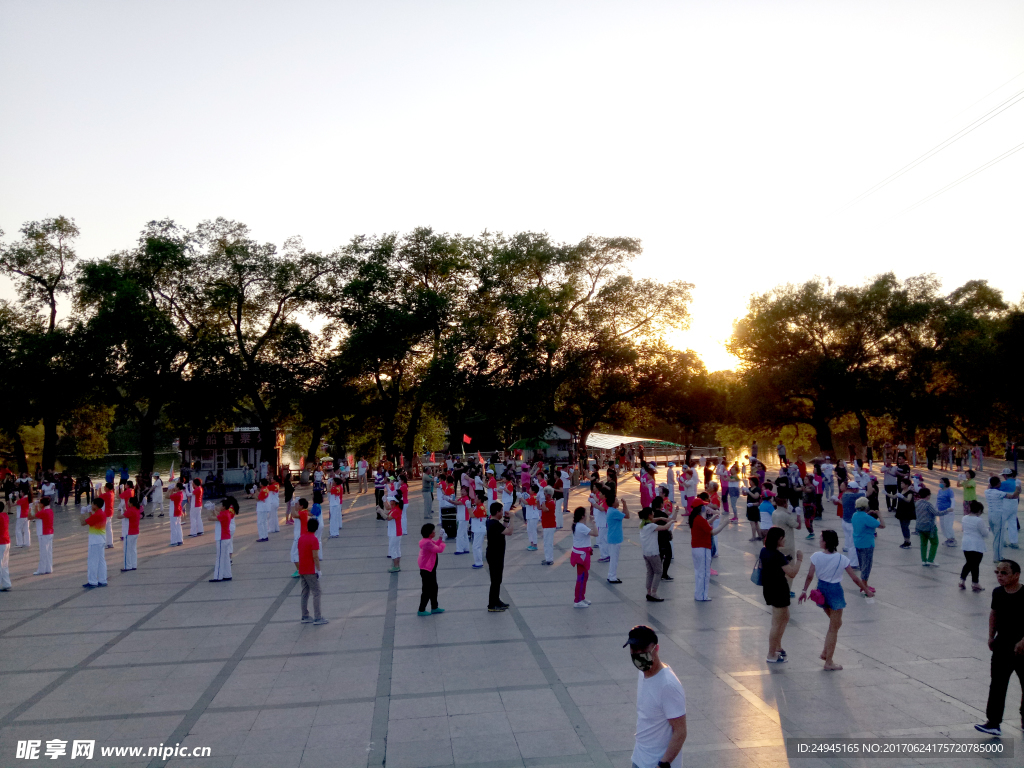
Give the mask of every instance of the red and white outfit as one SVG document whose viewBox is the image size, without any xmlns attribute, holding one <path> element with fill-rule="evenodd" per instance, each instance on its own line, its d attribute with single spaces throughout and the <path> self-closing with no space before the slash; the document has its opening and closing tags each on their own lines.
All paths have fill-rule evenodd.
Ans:
<svg viewBox="0 0 1024 768">
<path fill-rule="evenodd" d="M 390 511 L 387 524 L 388 544 L 388 556 L 394 560 L 401 557 L 401 539 L 403 534 L 402 519 L 402 514 L 397 505 L 393 505 Z"/>
<path fill-rule="evenodd" d="M 175 490 L 167 496 L 171 502 L 170 533 L 170 546 L 176 546 L 183 543 L 182 520 L 182 502 L 184 494 L 180 490 Z"/>
<path fill-rule="evenodd" d="M 119 494 L 120 503 L 119 506 L 119 512 L 124 513 L 127 509 L 134 495 L 133 491 L 127 488 Z M 128 518 L 122 518 L 121 523 L 121 530 L 120 537 L 123 541 L 128 533 L 129 526 L 129 522 Z"/>
<path fill-rule="evenodd" d="M 279 517 L 280 497 L 280 485 L 275 481 L 271 481 L 268 486 L 269 495 L 267 508 L 268 532 L 280 532 L 280 521 Z"/>
<path fill-rule="evenodd" d="M 89 532 L 88 541 L 87 572 L 87 581 L 90 586 L 105 586 L 107 582 L 107 570 L 105 558 L 105 550 L 106 532 L 109 520 L 104 510 L 91 507 L 90 515 L 86 520 Z"/>
<path fill-rule="evenodd" d="M 505 482 L 502 491 L 502 497 L 501 499 L 504 512 L 509 512 L 515 500 L 515 487 L 512 479 Z"/>
<path fill-rule="evenodd" d="M 126 509 L 122 513 L 124 517 L 121 523 L 127 523 L 127 530 L 124 541 L 123 571 L 137 570 L 137 542 L 139 534 L 139 523 L 141 516 L 141 510 L 128 501 Z"/>
<path fill-rule="evenodd" d="M 104 511 L 106 516 L 105 531 L 105 548 L 113 548 L 112 521 L 115 509 L 115 494 L 113 490 L 107 490 L 102 495 L 104 502 Z"/>
<path fill-rule="evenodd" d="M 27 496 L 23 496 L 15 502 L 19 509 L 16 524 L 16 547 L 28 547 L 31 545 L 31 528 L 29 524 L 28 511 L 31 502 Z"/>
<path fill-rule="evenodd" d="M 478 503 L 472 513 L 470 524 L 472 535 L 472 550 L 474 558 L 474 567 L 481 568 L 484 564 L 484 543 L 486 532 L 486 527 L 487 515 L 483 503 Z"/>
<path fill-rule="evenodd" d="M 269 523 L 269 504 L 268 500 L 270 496 L 269 489 L 265 486 L 261 486 L 257 494 L 256 515 L 258 541 L 268 541 Z"/>
<path fill-rule="evenodd" d="M 590 494 L 589 500 L 591 508 L 591 513 L 594 519 L 599 532 L 596 545 L 602 554 L 599 562 L 609 561 L 609 550 L 607 538 L 607 501 L 604 495 L 596 490 Z"/>
<path fill-rule="evenodd" d="M 231 511 L 222 509 L 217 516 L 216 536 L 217 551 L 214 569 L 213 580 L 217 581 L 228 580 L 232 579 L 231 566 L 231 552 L 230 547 L 232 539 L 231 532 L 231 523 L 234 517 Z"/>
<path fill-rule="evenodd" d="M 4 513 L 0 513 L 0 590 L 7 590 L 11 588 L 11 584 L 9 572 L 9 558 L 11 545 L 9 531 L 9 516 Z"/>
<path fill-rule="evenodd" d="M 340 531 L 342 527 L 343 503 L 343 494 L 344 488 L 343 483 L 340 478 L 335 477 L 331 481 L 329 492 L 330 538 L 336 538 L 340 536 Z"/>
<path fill-rule="evenodd" d="M 204 533 L 202 517 L 203 495 L 204 489 L 200 486 L 194 486 L 191 499 L 191 506 L 189 514 L 190 520 L 190 538 Z"/>
<path fill-rule="evenodd" d="M 531 494 L 524 500 L 524 513 L 529 542 L 529 546 L 535 550 L 538 544 L 537 531 L 539 521 L 541 516 L 540 511 L 540 502 L 537 496 Z"/>
<path fill-rule="evenodd" d="M 33 575 L 40 575 L 53 573 L 53 546 L 54 524 L 54 510 L 49 506 L 35 512 L 36 518 L 40 525 L 41 533 L 38 537 L 39 551 L 39 562 L 37 570 Z"/>
<path fill-rule="evenodd" d="M 469 521 L 472 510 L 474 507 L 474 502 L 470 496 L 464 496 L 459 499 L 457 510 L 457 530 L 455 554 L 462 554 L 470 552 L 470 543 L 468 534 L 469 530 Z"/>
<path fill-rule="evenodd" d="M 556 508 L 556 503 L 553 498 L 548 498 L 546 495 L 542 503 L 541 518 L 541 523 L 543 539 L 544 559 L 542 563 L 549 564 L 553 564 L 553 544 L 557 521 Z"/>
</svg>

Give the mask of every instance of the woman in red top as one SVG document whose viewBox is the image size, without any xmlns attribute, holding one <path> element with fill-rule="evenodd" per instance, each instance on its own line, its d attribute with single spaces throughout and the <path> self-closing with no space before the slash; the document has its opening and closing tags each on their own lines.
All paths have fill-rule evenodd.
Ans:
<svg viewBox="0 0 1024 768">
<path fill-rule="evenodd" d="M 181 546 L 183 542 L 182 521 L 182 503 L 184 495 L 184 490 L 182 482 L 178 482 L 168 497 L 171 501 L 172 509 L 170 520 L 170 547 Z"/>
<path fill-rule="evenodd" d="M 29 510 L 32 498 L 31 486 L 28 491 L 14 502 L 18 508 L 18 516 L 16 522 L 16 538 L 15 545 L 20 548 L 23 547 L 29 547 L 31 543 L 31 528 L 29 522 Z"/>
<path fill-rule="evenodd" d="M 9 573 L 9 562 L 10 546 L 9 523 L 8 513 L 4 508 L 3 502 L 0 502 L 0 592 L 5 592 L 10 590 L 11 584 Z"/>
<path fill-rule="evenodd" d="M 53 573 L 53 554 L 54 512 L 50 504 L 50 498 L 43 496 L 35 508 L 29 511 L 29 517 L 40 522 L 40 532 L 38 536 L 39 552 L 39 562 L 37 570 L 33 575 L 41 575 Z"/>
<path fill-rule="evenodd" d="M 691 529 L 691 545 L 695 576 L 695 600 L 703 602 L 712 600 L 708 593 L 712 558 L 712 537 L 722 531 L 728 524 L 728 519 L 723 519 L 716 528 L 712 528 L 713 522 L 720 517 L 720 513 L 711 511 L 708 493 L 702 492 L 695 500 L 689 518 Z"/>
</svg>

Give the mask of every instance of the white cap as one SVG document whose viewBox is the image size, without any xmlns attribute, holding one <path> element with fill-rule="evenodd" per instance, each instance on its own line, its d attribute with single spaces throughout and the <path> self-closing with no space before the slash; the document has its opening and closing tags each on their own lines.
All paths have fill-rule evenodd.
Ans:
<svg viewBox="0 0 1024 768">
<path fill-rule="evenodd" d="M 859 484 L 855 481 L 848 483 L 848 488 L 851 489 L 858 489 L 860 488 Z"/>
<path fill-rule="evenodd" d="M 1005 475 L 1012 475 L 1012 471 L 1009 467 L 1005 467 L 1007 468 L 1002 469 L 1000 474 Z"/>
<path fill-rule="evenodd" d="M 668 462 L 667 465 L 669 467 L 674 467 L 675 465 L 675 463 L 673 462 Z"/>
</svg>

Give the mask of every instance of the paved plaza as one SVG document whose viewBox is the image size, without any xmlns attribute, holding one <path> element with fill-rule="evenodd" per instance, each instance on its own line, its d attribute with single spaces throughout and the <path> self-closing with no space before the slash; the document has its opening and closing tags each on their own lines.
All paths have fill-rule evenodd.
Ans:
<svg viewBox="0 0 1024 768">
<path fill-rule="evenodd" d="M 957 590 L 962 551 L 940 546 L 937 569 L 921 568 L 917 547 L 901 551 L 899 526 L 889 514 L 879 535 L 871 583 L 879 592 L 869 606 L 844 579 L 848 604 L 835 658 L 846 669 L 826 674 L 818 658 L 828 620 L 814 604 L 795 607 L 784 641 L 791 662 L 770 668 L 765 662 L 770 611 L 749 577 L 759 545 L 749 543 L 745 521 L 722 533 L 710 603 L 695 603 L 686 521 L 676 530 L 674 582 L 661 585 L 662 604 L 646 603 L 635 515 L 627 523 L 617 586 L 605 582 L 606 564 L 594 562 L 588 592 L 591 608 L 574 611 L 568 528 L 556 536 L 556 565 L 542 566 L 540 552 L 528 552 L 521 523 L 509 543 L 502 594 L 511 607 L 505 614 L 486 612 L 488 571 L 471 569 L 472 557 L 443 553 L 438 572 L 443 615 L 417 617 L 420 582 L 415 559 L 423 505 L 413 493 L 401 574 L 389 574 L 385 525 L 373 519 L 372 493 L 348 495 L 342 538 L 325 542 L 322 585 L 327 626 L 300 625 L 298 581 L 290 578 L 291 526 L 256 544 L 254 501 L 243 501 L 236 536 L 232 583 L 209 583 L 214 557 L 212 532 L 169 550 L 167 517 L 143 520 L 137 572 L 120 574 L 121 546 L 107 552 L 109 588 L 85 590 L 86 533 L 74 512 L 58 512 L 53 575 L 34 577 L 38 549 L 15 549 L 10 560 L 14 590 L 0 595 L 0 767 L 34 764 L 15 757 L 18 740 L 96 740 L 94 760 L 40 757 L 45 764 L 303 768 L 394 767 L 630 766 L 635 720 L 636 671 L 622 646 L 631 625 L 648 622 L 661 636 L 661 654 L 686 687 L 688 736 L 682 753 L 685 767 L 980 765 L 980 759 L 786 759 L 786 736 L 979 736 L 971 725 L 983 721 L 988 685 L 987 617 L 994 580 L 989 554 L 982 565 L 983 594 Z M 100 757 L 100 747 L 178 745 L 211 749 L 210 758 L 170 759 Z M 1008 693 L 1004 736 L 1021 749 L 1016 711 L 1021 692 L 1015 677 Z M 638 485 L 631 479 L 621 487 L 635 513 Z M 819 525 L 840 528 L 831 505 Z M 1021 754 L 992 764 L 1021 765 Z M 575 491 L 572 506 L 585 501 L 585 491 Z M 805 557 L 815 550 L 800 536 Z M 925 473 L 933 488 L 938 473 Z"/>
</svg>

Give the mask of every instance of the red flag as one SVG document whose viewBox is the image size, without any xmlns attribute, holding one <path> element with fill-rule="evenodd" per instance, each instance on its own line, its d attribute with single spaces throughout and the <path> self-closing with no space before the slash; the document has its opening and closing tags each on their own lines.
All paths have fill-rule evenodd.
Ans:
<svg viewBox="0 0 1024 768">
<path fill-rule="evenodd" d="M 400 467 L 404 467 L 404 454 L 400 454 L 399 457 L 399 465 Z"/>
<path fill-rule="evenodd" d="M 484 462 L 482 456 L 479 451 L 477 453 L 478 460 L 482 465 Z"/>
<path fill-rule="evenodd" d="M 435 453 L 432 451 L 430 455 L 430 462 L 433 463 L 435 462 Z"/>
<path fill-rule="evenodd" d="M 464 434 L 462 440 L 462 442 L 466 444 L 470 444 L 471 443 L 471 439 L 468 435 Z"/>
</svg>

